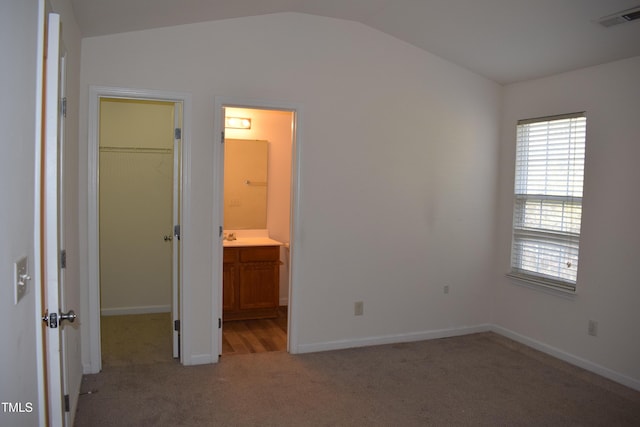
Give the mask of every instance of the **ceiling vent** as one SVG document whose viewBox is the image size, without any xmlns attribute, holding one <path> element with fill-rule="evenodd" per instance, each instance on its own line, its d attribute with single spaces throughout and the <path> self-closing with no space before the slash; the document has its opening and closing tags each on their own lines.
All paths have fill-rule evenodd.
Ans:
<svg viewBox="0 0 640 427">
<path fill-rule="evenodd" d="M 609 27 L 620 24 L 640 19 L 640 6 L 636 6 L 636 7 L 618 12 L 601 18 L 596 21 L 600 24 L 605 27 Z"/>
</svg>

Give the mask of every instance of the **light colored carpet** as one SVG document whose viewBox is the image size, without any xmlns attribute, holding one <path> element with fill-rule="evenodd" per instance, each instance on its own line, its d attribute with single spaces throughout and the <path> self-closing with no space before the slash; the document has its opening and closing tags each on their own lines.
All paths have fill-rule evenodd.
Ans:
<svg viewBox="0 0 640 427">
<path fill-rule="evenodd" d="M 172 362 L 104 368 L 101 374 L 84 376 L 82 392 L 94 391 L 80 396 L 76 426 L 429 426 L 640 426 L 640 393 L 577 368 L 492 333 L 483 333 L 458 337 L 410 343 L 298 355 L 274 352 L 223 357 L 218 365 L 184 367 Z"/>
<path fill-rule="evenodd" d="M 103 369 L 114 366 L 124 366 L 159 363 L 172 361 L 172 342 L 171 313 L 154 313 L 150 314 L 112 316 L 101 316 L 101 340 Z"/>
</svg>

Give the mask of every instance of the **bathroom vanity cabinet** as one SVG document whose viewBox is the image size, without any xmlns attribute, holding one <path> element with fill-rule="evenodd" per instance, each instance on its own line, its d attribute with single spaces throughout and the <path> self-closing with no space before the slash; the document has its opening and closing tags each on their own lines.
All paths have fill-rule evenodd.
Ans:
<svg viewBox="0 0 640 427">
<path fill-rule="evenodd" d="M 245 247 L 225 247 L 223 257 L 223 320 L 239 320 L 269 318 L 274 318 L 278 316 L 279 295 L 279 268 L 280 264 L 279 257 L 280 250 L 279 246 L 249 246 Z"/>
</svg>

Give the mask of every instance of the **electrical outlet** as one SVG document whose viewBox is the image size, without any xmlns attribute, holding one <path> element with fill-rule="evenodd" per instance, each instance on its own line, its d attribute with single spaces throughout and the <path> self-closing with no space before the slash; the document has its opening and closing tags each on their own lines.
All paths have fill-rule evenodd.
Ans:
<svg viewBox="0 0 640 427">
<path fill-rule="evenodd" d="M 588 323 L 588 335 L 596 337 L 598 333 L 598 322 L 593 320 L 589 320 Z"/>
<path fill-rule="evenodd" d="M 354 303 L 354 315 L 357 316 L 362 316 L 363 314 L 363 303 L 362 301 L 358 301 Z"/>
<path fill-rule="evenodd" d="M 450 289 L 449 285 L 445 285 L 443 288 L 443 290 L 444 294 L 448 294 Z"/>
</svg>

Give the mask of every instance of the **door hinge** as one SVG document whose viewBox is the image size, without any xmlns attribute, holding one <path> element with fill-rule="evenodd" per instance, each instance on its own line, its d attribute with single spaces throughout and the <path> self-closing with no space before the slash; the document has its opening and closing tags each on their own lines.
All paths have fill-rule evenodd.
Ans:
<svg viewBox="0 0 640 427">
<path fill-rule="evenodd" d="M 221 141 L 219 142 L 224 143 L 225 139 L 225 133 L 223 130 L 221 133 Z"/>
<path fill-rule="evenodd" d="M 181 236 L 181 229 L 180 225 L 174 225 L 174 236 L 178 239 L 176 240 L 180 240 Z"/>
<path fill-rule="evenodd" d="M 174 133 L 174 138 L 179 140 L 180 138 L 181 140 L 181 128 L 175 128 Z"/>
<path fill-rule="evenodd" d="M 223 227 L 221 226 L 219 226 L 219 237 L 221 237 L 223 233 Z"/>
<path fill-rule="evenodd" d="M 67 114 L 67 98 L 65 97 L 63 97 L 60 102 L 60 107 L 62 116 L 66 118 Z"/>
<path fill-rule="evenodd" d="M 64 408 L 65 412 L 70 412 L 70 401 L 68 393 L 67 395 L 64 395 Z"/>
<path fill-rule="evenodd" d="M 174 331 L 180 331 L 180 320 L 178 319 L 179 320 L 174 320 Z"/>
<path fill-rule="evenodd" d="M 218 328 L 221 329 L 222 327 L 222 321 L 220 317 L 218 320 Z"/>
<path fill-rule="evenodd" d="M 60 253 L 60 268 L 65 270 L 67 262 L 67 256 L 66 251 L 64 248 Z"/>
</svg>

